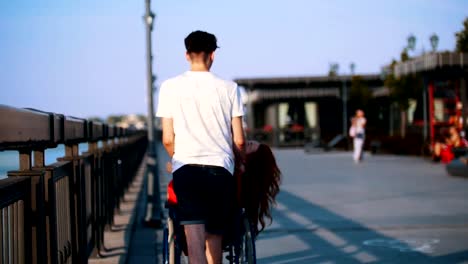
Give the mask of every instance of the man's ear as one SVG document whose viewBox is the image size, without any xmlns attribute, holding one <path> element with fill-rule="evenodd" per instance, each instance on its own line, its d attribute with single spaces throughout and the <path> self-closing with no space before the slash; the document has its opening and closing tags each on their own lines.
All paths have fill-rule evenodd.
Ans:
<svg viewBox="0 0 468 264">
<path fill-rule="evenodd" d="M 191 62 L 191 58 L 189 53 L 187 51 L 185 55 L 187 61 Z"/>
<path fill-rule="evenodd" d="M 215 51 L 211 52 L 210 57 L 211 61 L 213 61 L 215 57 L 215 52 L 213 52 Z"/>
</svg>

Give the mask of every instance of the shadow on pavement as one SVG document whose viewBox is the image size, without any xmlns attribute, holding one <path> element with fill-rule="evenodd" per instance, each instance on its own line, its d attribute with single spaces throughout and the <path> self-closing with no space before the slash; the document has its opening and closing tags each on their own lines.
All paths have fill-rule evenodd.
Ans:
<svg viewBox="0 0 468 264">
<path fill-rule="evenodd" d="M 437 257 L 426 254 L 428 248 L 420 247 L 415 249 L 415 246 L 380 233 L 352 220 L 337 214 L 286 191 L 281 191 L 278 197 L 281 204 L 284 205 L 285 209 L 275 210 L 273 216 L 275 223 L 279 224 L 281 228 L 268 230 L 261 234 L 258 240 L 267 240 L 271 238 L 276 238 L 292 236 L 307 248 L 297 251 L 257 259 L 259 263 L 277 264 L 294 263 L 457 263 L 468 260 L 468 251 L 464 251 Z M 281 246 L 275 245 L 278 249 L 281 253 Z"/>
</svg>

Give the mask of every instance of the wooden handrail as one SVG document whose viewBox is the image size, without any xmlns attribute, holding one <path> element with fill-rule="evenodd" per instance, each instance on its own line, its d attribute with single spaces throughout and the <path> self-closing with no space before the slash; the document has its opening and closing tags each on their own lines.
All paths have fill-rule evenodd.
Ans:
<svg viewBox="0 0 468 264">
<path fill-rule="evenodd" d="M 16 108 L 4 105 L 0 105 L 0 143 L 0 151 L 5 150 L 18 150 L 22 148 L 51 148 L 55 147 L 59 144 L 66 143 L 68 144 L 102 140 L 131 135 L 139 131 L 126 129 L 102 123 L 74 117 L 33 109 L 28 109 Z"/>
<path fill-rule="evenodd" d="M 85 263 L 90 254 L 99 254 L 104 247 L 103 235 L 106 226 L 111 225 L 115 210 L 120 200 L 133 179 L 146 151 L 147 143 L 146 131 L 131 130 L 94 121 L 33 109 L 23 109 L 0 105 L 0 150 L 18 150 L 20 165 L 17 171 L 9 171 L 7 179 L 0 180 L 0 208 L 12 206 L 13 214 L 8 213 L 8 224 L 0 224 L 0 234 L 14 232 L 25 235 L 18 236 L 18 243 L 11 245 L 11 240 L 6 240 L 0 235 L 0 259 L 13 259 L 15 263 Z M 65 144 L 65 156 L 58 162 L 45 166 L 44 155 L 46 149 L 55 147 L 59 144 Z M 78 151 L 80 143 L 88 143 L 88 151 L 82 154 Z M 33 167 L 31 160 L 33 151 L 35 160 Z M 98 141 L 103 142 L 102 147 L 98 146 Z M 8 250 L 14 246 L 14 253 Z M 20 182 L 23 189 L 18 189 Z"/>
<path fill-rule="evenodd" d="M 41 112 L 37 112 L 32 110 L 15 108 L 4 105 L 0 105 L 0 150 L 11 149 L 19 149 L 17 148 L 41 144 L 50 144 L 51 140 L 51 132 L 50 119 L 49 115 Z"/>
</svg>

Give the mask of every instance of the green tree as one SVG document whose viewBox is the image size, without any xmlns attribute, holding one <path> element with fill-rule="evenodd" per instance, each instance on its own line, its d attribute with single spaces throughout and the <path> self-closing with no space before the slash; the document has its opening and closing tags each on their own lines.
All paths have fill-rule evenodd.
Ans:
<svg viewBox="0 0 468 264">
<path fill-rule="evenodd" d="M 422 91 L 422 79 L 420 75 L 416 74 L 408 75 L 397 78 L 392 74 L 389 74 L 385 80 L 384 85 L 390 89 L 390 95 L 391 101 L 396 103 L 400 111 L 400 136 L 404 138 L 406 136 L 407 116 L 407 111 L 409 107 L 409 100 L 414 99 L 419 97 Z M 409 59 L 406 49 L 402 52 L 401 57 L 402 61 L 405 61 Z M 394 59 L 391 66 L 394 67 L 397 62 Z"/>
<path fill-rule="evenodd" d="M 115 124 L 121 122 L 123 120 L 124 116 L 120 115 L 112 115 L 108 117 L 106 121 L 107 121 L 108 124 Z"/>
<path fill-rule="evenodd" d="M 87 119 L 90 121 L 104 123 L 105 121 L 100 117 L 94 116 L 96 117 L 91 117 Z"/>
<path fill-rule="evenodd" d="M 329 69 L 328 76 L 330 77 L 334 77 L 338 76 L 338 72 L 339 66 L 337 63 L 333 63 L 329 65 Z"/>
<path fill-rule="evenodd" d="M 406 47 L 405 50 L 404 48 L 400 55 L 400 58 L 401 62 L 404 62 L 409 60 L 410 58 L 408 54 L 408 51 Z"/>
<path fill-rule="evenodd" d="M 463 25 L 464 28 L 461 31 L 456 33 L 456 51 L 459 52 L 468 52 L 468 17 L 464 20 Z"/>
<path fill-rule="evenodd" d="M 138 114 L 137 117 L 138 115 L 138 120 L 145 122 L 147 121 L 147 116 L 142 114 Z"/>
<path fill-rule="evenodd" d="M 355 75 L 354 77 L 353 75 L 351 82 L 350 97 L 349 99 L 352 106 L 357 109 L 367 109 L 368 104 L 372 97 L 372 94 L 368 87 L 363 80 L 361 76 L 357 75 Z"/>
</svg>

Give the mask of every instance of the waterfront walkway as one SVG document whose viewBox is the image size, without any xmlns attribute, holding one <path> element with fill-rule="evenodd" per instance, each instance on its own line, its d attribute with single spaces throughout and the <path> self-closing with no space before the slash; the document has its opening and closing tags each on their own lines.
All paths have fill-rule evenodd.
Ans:
<svg viewBox="0 0 468 264">
<path fill-rule="evenodd" d="M 387 156 L 383 155 L 372 156 L 368 155 L 362 164 L 354 164 L 351 160 L 351 153 L 335 152 L 316 154 L 305 154 L 302 149 L 275 150 L 278 162 L 283 172 L 283 181 L 278 199 L 278 205 L 274 212 L 274 223 L 261 234 L 257 241 L 258 263 L 272 264 L 295 263 L 468 263 L 468 179 L 451 177 L 447 175 L 443 166 L 439 164 L 434 164 L 418 157 Z M 143 227 L 141 223 L 144 213 L 143 200 L 140 200 L 130 245 L 126 259 L 129 264 L 160 263 L 161 231 Z M 166 183 L 169 177 L 160 167 L 162 183 Z M 161 148 L 159 157 L 161 166 L 167 159 Z"/>
<path fill-rule="evenodd" d="M 384 156 L 366 156 L 366 160 L 361 164 L 353 164 L 350 153 L 334 153 L 305 155 L 299 150 L 281 150 L 276 152 L 277 158 L 284 175 L 284 179 L 278 199 L 278 206 L 274 213 L 274 224 L 260 236 L 257 243 L 259 263 L 277 264 L 284 263 L 457 263 L 468 262 L 468 179 L 448 177 L 442 164 L 435 164 L 418 157 Z"/>
</svg>

